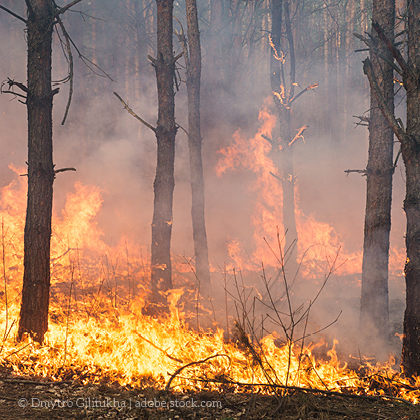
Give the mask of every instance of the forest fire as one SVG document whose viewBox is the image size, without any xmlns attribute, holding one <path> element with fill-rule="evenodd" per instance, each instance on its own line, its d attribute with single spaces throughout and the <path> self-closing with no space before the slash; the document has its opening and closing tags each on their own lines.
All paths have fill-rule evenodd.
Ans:
<svg viewBox="0 0 420 420">
<path fill-rule="evenodd" d="M 257 341 L 254 331 L 246 331 L 246 325 L 236 324 L 233 333 L 235 340 L 227 340 L 223 330 L 216 325 L 208 332 L 193 326 L 193 319 L 181 310 L 185 303 L 179 304 L 183 289 L 172 290 L 168 295 L 170 314 L 164 322 L 142 315 L 146 290 L 144 265 L 141 253 L 125 243 L 110 251 L 101 239 L 101 232 L 96 226 L 95 217 L 101 206 L 102 201 L 99 188 L 75 184 L 75 193 L 69 195 L 62 215 L 54 219 L 52 261 L 52 291 L 49 328 L 44 346 L 30 341 L 16 343 L 15 338 L 19 307 L 22 270 L 22 245 L 18 238 L 22 236 L 26 180 L 22 177 L 1 191 L 1 215 L 3 222 L 3 237 L 4 290 L 2 294 L 2 322 L 0 329 L 4 332 L 1 353 L 3 366 L 11 367 L 15 375 L 62 380 L 79 380 L 83 383 L 113 382 L 129 386 L 142 386 L 152 383 L 156 387 L 177 390 L 218 390 L 221 386 L 240 391 L 251 385 L 263 393 L 275 390 L 306 388 L 330 392 L 376 395 L 387 395 L 391 398 L 402 398 L 413 403 L 418 403 L 420 379 L 415 384 L 401 377 L 389 364 L 372 366 L 366 363 L 359 372 L 349 369 L 346 363 L 340 362 L 334 346 L 329 348 L 327 342 L 311 343 L 304 346 L 300 343 L 280 344 L 280 334 L 267 334 Z M 299 226 L 325 228 L 324 237 L 331 238 L 333 229 L 307 218 Z M 256 215 L 256 220 L 265 220 L 256 238 L 269 226 L 267 214 Z M 274 171 L 263 150 L 260 157 L 269 170 Z M 118 255 L 123 259 L 128 252 L 129 260 L 126 265 L 117 263 Z M 263 112 L 260 117 L 266 123 L 271 122 L 269 114 Z M 105 265 L 104 254 L 113 255 L 108 262 L 111 267 Z M 316 264 L 317 254 L 311 253 L 310 264 Z M 269 182 L 272 176 L 267 172 L 262 174 Z M 260 191 L 268 191 L 260 179 Z M 231 249 L 233 257 L 238 253 Z"/>
<path fill-rule="evenodd" d="M 51 0 L 3 1 L 0 8 L 2 94 L 13 100 L 1 102 L 2 136 L 0 207 L 1 227 L 0 336 L 0 418 L 22 418 L 215 419 L 272 419 L 417 418 L 420 395 L 420 226 L 420 147 L 418 69 L 420 65 L 420 0 L 397 5 L 394 0 L 329 4 L 280 0 L 245 2 L 222 0 L 91 1 L 73 0 L 62 6 Z M 209 402 L 198 410 L 184 403 L 193 396 Z M 131 398 L 145 397 L 146 406 L 132 412 Z M 359 115 L 356 125 L 369 128 L 353 132 L 352 115 Z M 365 176 L 346 180 L 343 172 Z M 117 396 L 130 404 L 114 404 Z M 175 400 L 184 406 L 162 405 Z M 76 178 L 60 174 L 77 171 Z M 402 81 L 395 90 L 395 74 Z M 21 127 L 26 112 L 27 130 Z"/>
</svg>

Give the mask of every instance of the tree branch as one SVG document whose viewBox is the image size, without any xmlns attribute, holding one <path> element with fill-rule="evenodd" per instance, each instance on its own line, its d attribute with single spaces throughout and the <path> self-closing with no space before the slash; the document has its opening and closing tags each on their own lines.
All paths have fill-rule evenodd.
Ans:
<svg viewBox="0 0 420 420">
<path fill-rule="evenodd" d="M 402 56 L 401 52 L 396 48 L 394 44 L 386 35 L 384 31 L 377 22 L 372 22 L 372 26 L 375 30 L 377 33 L 379 37 L 386 45 L 390 51 L 392 55 L 396 60 L 400 66 L 403 73 L 406 77 L 409 73 L 409 72 L 407 64 Z"/>
<path fill-rule="evenodd" d="M 78 3 L 82 1 L 83 0 L 75 0 L 73 1 L 67 5 L 57 10 L 54 16 L 56 18 L 60 15 L 64 13 L 73 6 Z"/>
<path fill-rule="evenodd" d="M 71 50 L 70 38 L 64 26 L 64 25 L 59 17 L 57 17 L 57 21 L 59 24 L 63 33 L 66 43 L 66 48 L 68 56 L 69 72 L 68 79 L 70 84 L 69 87 L 69 94 L 67 103 L 65 111 L 61 125 L 64 125 L 65 121 L 66 121 L 71 103 L 73 92 L 74 73 L 73 68 L 73 56 Z"/>
<path fill-rule="evenodd" d="M 369 58 L 363 61 L 363 68 L 364 72 L 368 78 L 371 88 L 376 98 L 379 107 L 388 123 L 400 142 L 403 143 L 406 138 L 406 134 L 404 130 L 395 118 L 393 113 L 389 109 L 384 99 L 380 89 L 374 76 L 371 62 Z"/>
<path fill-rule="evenodd" d="M 20 20 L 26 24 L 27 22 L 27 20 L 22 17 L 18 15 L 12 11 L 3 6 L 0 5 L 0 9 L 4 10 L 5 11 L 16 18 Z"/>
<path fill-rule="evenodd" d="M 383 54 L 379 51 L 378 50 L 372 42 L 372 41 L 356 33 L 353 33 L 354 36 L 364 42 L 369 48 L 372 52 L 378 56 L 393 68 L 398 74 L 402 75 L 403 73 L 402 69 L 400 68 L 391 60 L 387 56 Z"/>
<path fill-rule="evenodd" d="M 156 128 L 151 125 L 144 120 L 135 113 L 124 101 L 116 92 L 113 92 L 114 94 L 120 101 L 124 106 L 125 109 L 132 115 L 147 127 L 153 131 L 155 134 L 156 132 Z"/>
<path fill-rule="evenodd" d="M 367 172 L 367 170 L 358 170 L 354 169 L 354 170 L 349 169 L 344 171 L 347 175 L 347 176 L 351 173 L 359 173 L 363 175 L 361 176 L 366 176 Z"/>
<path fill-rule="evenodd" d="M 313 89 L 317 88 L 319 85 L 320 84 L 316 83 L 308 86 L 300 92 L 289 101 L 289 105 L 297 99 L 306 92 Z"/>
</svg>

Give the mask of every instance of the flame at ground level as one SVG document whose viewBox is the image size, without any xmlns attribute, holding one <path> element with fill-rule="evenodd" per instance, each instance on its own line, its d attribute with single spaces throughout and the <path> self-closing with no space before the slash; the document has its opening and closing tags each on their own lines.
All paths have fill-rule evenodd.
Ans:
<svg viewBox="0 0 420 420">
<path fill-rule="evenodd" d="M 297 346 L 276 346 L 276 335 L 267 335 L 258 343 L 250 344 L 250 337 L 237 343 L 226 342 L 220 329 L 210 333 L 197 332 L 188 327 L 179 316 L 175 305 L 171 309 L 171 316 L 163 322 L 141 315 L 141 299 L 132 305 L 132 311 L 120 311 L 111 305 L 103 306 L 92 316 L 82 306 L 63 297 L 62 306 L 53 305 L 49 331 L 46 336 L 46 343 L 42 346 L 32 343 L 15 343 L 13 337 L 15 326 L 10 329 L 5 323 L 5 313 L 1 327 L 8 334 L 1 347 L 2 365 L 11 366 L 16 374 L 67 380 L 78 379 L 82 382 L 104 383 L 117 382 L 122 385 L 164 387 L 169 381 L 172 390 L 219 390 L 231 383 L 231 389 L 240 388 L 235 384 L 272 384 L 315 388 L 329 391 L 376 395 L 390 394 L 395 397 L 403 398 L 418 404 L 420 395 L 420 378 L 414 383 L 400 377 L 398 373 L 392 370 L 389 364 L 365 367 L 363 376 L 339 362 L 334 348 L 330 349 L 325 360 L 317 360 L 313 353 L 316 347 L 325 347 L 324 343 L 301 348 Z M 17 305 L 9 309 L 9 323 L 17 318 Z M 262 392 L 268 390 L 262 385 L 258 387 Z M 372 389 L 372 382 L 377 385 Z"/>
<path fill-rule="evenodd" d="M 31 342 L 15 343 L 18 318 L 22 273 L 23 230 L 26 186 L 25 179 L 21 178 L 3 190 L 0 199 L 2 223 L 2 238 L 4 277 L 4 287 L 1 293 L 1 316 L 0 331 L 4 333 L 0 349 L 0 359 L 3 366 L 11 367 L 16 374 L 61 379 L 78 379 L 83 382 L 117 382 L 123 385 L 141 386 L 150 385 L 163 389 L 170 381 L 172 389 L 222 389 L 230 384 L 231 389 L 239 388 L 238 383 L 286 386 L 300 386 L 340 392 L 381 394 L 391 392 L 394 397 L 405 398 L 417 404 L 419 397 L 419 380 L 414 384 L 403 378 L 388 365 L 367 367 L 362 377 L 339 362 L 335 349 L 329 349 L 327 356 L 321 359 L 315 357 L 316 350 L 327 345 L 322 343 L 301 348 L 297 345 L 279 345 L 279 337 L 274 333 L 257 340 L 244 332 L 232 340 L 226 339 L 227 332 L 215 327 L 207 332 L 191 328 L 185 316 L 180 311 L 180 290 L 174 290 L 167 300 L 171 303 L 171 314 L 165 322 L 141 315 L 148 274 L 140 249 L 126 240 L 111 251 L 101 239 L 101 232 L 93 221 L 102 201 L 99 188 L 76 184 L 74 194 L 70 194 L 62 215 L 54 218 L 52 252 L 52 287 L 49 330 L 43 347 Z M 372 377 L 378 386 L 372 389 Z M 269 390 L 262 385 L 260 391 Z"/>
</svg>

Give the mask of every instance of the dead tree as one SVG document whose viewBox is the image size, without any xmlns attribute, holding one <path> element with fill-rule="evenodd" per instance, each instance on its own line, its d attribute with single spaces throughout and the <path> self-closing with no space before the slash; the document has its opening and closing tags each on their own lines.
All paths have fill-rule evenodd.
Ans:
<svg viewBox="0 0 420 420">
<path fill-rule="evenodd" d="M 389 340 L 389 313 L 388 280 L 389 242 L 391 224 L 392 179 L 394 171 L 393 160 L 393 149 L 394 139 L 393 132 L 380 110 L 374 93 L 371 94 L 369 125 L 369 150 L 367 167 L 365 172 L 367 180 L 367 193 L 365 219 L 360 322 L 364 337 L 364 342 L 377 345 L 376 339 L 380 339 L 383 344 Z M 372 71 L 378 86 L 390 112 L 394 113 L 394 89 L 392 59 L 391 53 L 385 44 L 381 42 L 376 31 L 372 29 L 370 36 L 370 60 L 372 64 Z M 372 21 L 379 25 L 389 39 L 393 39 L 394 28 L 395 0 L 373 0 Z"/>
<path fill-rule="evenodd" d="M 60 21 L 60 15 L 81 0 L 75 0 L 60 9 L 53 0 L 26 0 L 27 10 L 27 20 L 2 7 L 1 8 L 24 22 L 26 26 L 28 53 L 27 60 L 27 85 L 8 79 L 9 92 L 24 98 L 27 106 L 28 124 L 28 189 L 26 218 L 24 236 L 24 271 L 22 297 L 18 335 L 21 340 L 24 334 L 29 334 L 33 340 L 42 343 L 48 327 L 49 295 L 50 285 L 50 249 L 53 185 L 55 174 L 52 150 L 52 107 L 54 95 L 58 93 L 59 89 L 52 89 L 51 77 L 52 55 L 52 37 L 54 25 Z M 22 93 L 14 93 L 13 87 L 19 88 Z"/>
<path fill-rule="evenodd" d="M 301 138 L 306 126 L 301 127 L 295 136 L 292 136 L 291 125 L 291 113 L 292 103 L 305 92 L 318 86 L 317 84 L 309 86 L 294 96 L 296 82 L 295 57 L 294 42 L 290 17 L 289 4 L 288 0 L 272 0 L 272 20 L 271 39 L 270 78 L 274 99 L 278 114 L 277 127 L 278 140 L 271 141 L 273 151 L 279 156 L 279 165 L 281 169 L 281 181 L 283 193 L 283 224 L 286 234 L 285 250 L 287 255 L 286 259 L 293 265 L 296 261 L 297 255 L 296 244 L 298 236 L 296 227 L 295 210 L 295 178 L 293 168 L 293 148 L 297 140 Z M 288 82 L 286 82 L 285 71 L 285 49 L 282 49 L 282 27 L 283 21 L 287 41 L 288 57 L 290 68 Z"/>
<path fill-rule="evenodd" d="M 406 239 L 407 257 L 405 267 L 406 293 L 406 308 L 404 318 L 404 333 L 402 355 L 402 366 L 404 373 L 408 376 L 420 376 L 420 121 L 419 117 L 420 113 L 420 21 L 418 17 L 420 13 L 420 0 L 413 0 L 408 3 L 407 12 L 408 21 L 407 30 L 408 42 L 407 59 L 404 58 L 393 39 L 388 36 L 382 27 L 373 22 L 373 27 L 381 40 L 387 47 L 396 63 L 391 61 L 393 68 L 402 78 L 402 83 L 407 93 L 407 114 L 406 127 L 404 127 L 402 121 L 395 118 L 386 101 L 375 77 L 370 59 L 364 60 L 364 71 L 368 78 L 371 88 L 377 99 L 378 105 L 401 145 L 401 153 L 405 165 L 406 181 L 406 196 L 404 202 L 404 208 L 407 219 Z"/>
</svg>

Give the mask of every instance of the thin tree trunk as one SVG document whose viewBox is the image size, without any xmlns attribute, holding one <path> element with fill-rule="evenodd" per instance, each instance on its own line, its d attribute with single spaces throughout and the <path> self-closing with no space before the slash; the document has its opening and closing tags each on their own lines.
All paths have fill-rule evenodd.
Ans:
<svg viewBox="0 0 420 420">
<path fill-rule="evenodd" d="M 189 124 L 189 132 L 188 139 L 190 159 L 192 202 L 192 216 L 193 234 L 196 268 L 196 274 L 203 289 L 208 291 L 210 286 L 210 276 L 208 254 L 208 248 L 205 221 L 205 204 L 204 179 L 202 161 L 202 144 L 200 114 L 200 95 L 201 73 L 201 52 L 196 0 L 186 0 L 189 53 L 189 57 L 186 57 L 187 69 L 188 118 Z"/>
<path fill-rule="evenodd" d="M 154 209 L 152 225 L 151 264 L 151 278 L 152 298 L 155 303 L 163 303 L 164 300 L 160 293 L 172 288 L 172 273 L 170 247 L 172 227 L 174 179 L 175 135 L 176 135 L 174 89 L 174 74 L 175 64 L 173 54 L 173 23 L 172 19 L 173 7 L 173 0 L 156 0 L 157 8 L 157 58 L 153 62 L 156 72 L 158 96 L 158 120 L 156 129 L 157 149 L 157 162 L 156 175 L 154 183 Z"/>
<path fill-rule="evenodd" d="M 380 110 L 375 96 L 372 91 L 371 96 L 369 131 L 369 151 L 367 169 L 367 191 L 365 221 L 361 301 L 361 316 L 360 321 L 366 346 L 373 345 L 378 346 L 377 339 L 383 344 L 389 340 L 389 313 L 388 280 L 389 241 L 391 225 L 391 213 L 393 162 L 393 146 L 394 138 L 393 131 Z M 389 110 L 394 113 L 393 68 L 371 50 L 370 56 L 374 75 Z M 372 21 L 378 23 L 384 30 L 388 38 L 392 39 L 394 30 L 395 0 L 373 0 Z M 380 42 L 376 31 L 372 29 L 372 37 L 382 55 L 387 57 L 388 61 L 392 61 L 392 55 L 384 43 Z"/>
<path fill-rule="evenodd" d="M 287 253 L 287 259 L 292 267 L 296 261 L 296 249 L 297 233 L 295 215 L 294 190 L 295 180 L 293 173 L 293 153 L 291 141 L 290 107 L 288 102 L 293 96 L 295 77 L 295 63 L 293 39 L 290 23 L 288 3 L 281 0 L 272 0 L 272 27 L 271 34 L 273 46 L 270 62 L 271 72 L 271 87 L 274 94 L 274 98 L 278 113 L 278 122 L 277 120 L 279 149 L 277 153 L 280 153 L 281 180 L 283 192 L 283 225 L 286 232 L 286 236 L 285 249 Z M 289 47 L 289 53 L 287 58 L 290 62 L 290 88 L 287 90 L 284 74 L 283 62 L 274 55 L 282 56 L 281 39 L 282 9 L 284 7 L 285 13 L 285 26 Z"/>
<path fill-rule="evenodd" d="M 54 3 L 50 0 L 31 0 L 33 12 L 28 12 L 27 29 L 28 57 L 27 70 L 28 84 L 27 101 L 28 123 L 28 191 L 26 220 L 24 236 L 24 272 L 22 298 L 18 336 L 18 340 L 27 332 L 36 342 L 42 342 L 48 327 L 48 320 L 50 277 L 50 250 L 52 201 L 54 172 L 52 152 L 52 111 L 53 93 L 51 87 L 51 73 L 52 39 Z"/>
</svg>

